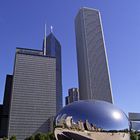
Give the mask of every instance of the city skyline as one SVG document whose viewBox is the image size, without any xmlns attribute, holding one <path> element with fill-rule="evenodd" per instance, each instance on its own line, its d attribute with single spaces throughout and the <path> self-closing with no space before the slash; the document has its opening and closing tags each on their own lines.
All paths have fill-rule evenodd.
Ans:
<svg viewBox="0 0 140 140">
<path fill-rule="evenodd" d="M 56 7 L 52 4 L 61 5 L 54 0 L 55 1 L 49 2 L 52 8 L 46 8 L 46 14 L 43 15 L 41 14 L 45 12 L 43 9 L 41 12 L 35 12 L 38 7 L 36 6 L 38 2 L 29 2 L 27 10 L 25 7 L 27 1 L 20 4 L 16 0 L 17 4 L 12 3 L 6 6 L 6 2 L 1 2 L 0 7 L 1 18 L 0 21 L 1 28 L 0 39 L 1 37 L 0 44 L 1 60 L 0 62 L 2 67 L 0 72 L 1 76 L 0 85 L 0 102 L 2 103 L 4 91 L 5 79 L 7 73 L 12 75 L 12 67 L 14 60 L 14 52 L 16 47 L 20 47 L 36 49 L 40 49 L 42 45 L 40 45 L 44 30 L 44 25 L 46 21 L 48 27 L 49 26 L 53 25 L 56 36 L 60 41 L 62 45 L 62 49 L 63 77 L 63 96 L 66 96 L 67 89 L 73 87 L 78 87 L 77 69 L 76 58 L 76 54 L 75 49 L 76 47 L 74 35 L 74 18 L 79 8 L 83 6 L 87 6 L 91 8 L 95 8 L 101 11 L 103 26 L 104 27 L 105 39 L 109 61 L 112 84 L 114 100 L 114 103 L 121 108 L 126 112 L 140 112 L 139 107 L 140 106 L 138 98 L 140 89 L 139 88 L 140 78 L 139 73 L 140 67 L 138 62 L 139 58 L 139 36 L 140 32 L 138 24 L 139 25 L 140 21 L 137 15 L 140 12 L 138 8 L 138 1 L 132 2 L 132 1 L 126 3 L 129 4 L 125 6 L 126 2 L 127 1 L 121 2 L 122 1 L 114 2 L 116 7 L 118 6 L 120 10 L 111 5 L 112 2 L 103 2 L 99 1 L 91 2 L 91 0 L 87 0 L 83 2 L 79 1 L 79 3 L 72 1 L 73 2 L 67 1 L 66 3 L 63 1 L 66 5 L 60 10 L 61 6 Z M 41 8 L 45 4 L 47 4 L 47 2 L 42 1 L 39 6 Z M 51 13 L 54 8 L 60 11 L 60 14 L 56 12 Z M 20 14 L 17 14 L 17 11 L 20 11 L 22 20 L 20 22 Z M 36 13 L 27 15 L 27 17 L 23 17 L 28 13 L 34 12 Z M 62 21 L 64 15 L 68 21 Z M 61 14 L 59 22 L 55 22 Z M 69 13 L 63 13 L 68 8 Z M 28 19 L 33 16 L 33 21 Z M 24 26 L 22 22 L 24 20 L 26 21 Z M 69 5 L 74 7 L 69 9 Z M 31 11 L 30 6 L 34 6 Z M 34 22 L 40 19 L 40 22 Z M 10 38 L 6 35 L 10 34 Z M 4 11 L 8 9 L 10 10 L 8 11 Z M 114 23 L 117 26 L 113 26 Z M 132 10 L 130 13 L 130 8 Z M 11 13 L 9 11 L 13 10 Z M 39 15 L 43 16 L 41 16 L 39 19 Z M 132 3 L 134 4 L 132 7 Z M 124 7 L 126 10 L 124 11 Z M 17 9 L 13 8 L 16 7 Z"/>
</svg>

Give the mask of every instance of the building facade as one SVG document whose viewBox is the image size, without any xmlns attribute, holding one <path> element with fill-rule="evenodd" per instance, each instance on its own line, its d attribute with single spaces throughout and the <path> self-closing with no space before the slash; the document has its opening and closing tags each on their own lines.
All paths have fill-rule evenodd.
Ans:
<svg viewBox="0 0 140 140">
<path fill-rule="evenodd" d="M 44 40 L 43 46 L 43 50 L 35 50 L 23 48 L 17 48 L 15 58 L 14 68 L 11 87 L 11 97 L 9 96 L 7 101 L 10 103 L 9 106 L 10 110 L 5 110 L 9 113 L 8 120 L 7 135 L 9 138 L 13 135 L 17 135 L 16 136 L 18 140 L 22 140 L 30 136 L 40 132 L 45 133 L 53 130 L 52 126 L 54 117 L 58 111 L 62 108 L 62 85 L 61 62 L 61 45 L 51 32 Z M 3 111 L 3 105 L 0 110 Z"/>
<path fill-rule="evenodd" d="M 46 54 L 47 56 L 51 56 L 56 58 L 56 95 L 57 105 L 56 109 L 58 113 L 59 111 L 62 107 L 62 77 L 61 62 L 61 46 L 59 42 L 56 38 L 52 32 L 47 36 L 46 41 L 46 45 L 44 47 L 46 46 Z"/>
<path fill-rule="evenodd" d="M 4 96 L 3 105 L 1 105 L 2 107 L 2 114 L 0 116 L 1 116 L 0 123 L 0 137 L 6 137 L 8 134 L 8 126 L 9 114 L 10 106 L 11 96 L 12 86 L 12 82 L 13 76 L 12 75 L 8 75 L 6 76 L 5 89 Z"/>
<path fill-rule="evenodd" d="M 75 101 L 78 101 L 79 99 L 79 89 L 77 88 L 72 88 L 68 90 L 68 96 L 66 96 L 65 101 L 66 106 L 67 105 Z"/>
<path fill-rule="evenodd" d="M 140 132 L 140 113 L 129 113 L 129 120 L 131 121 L 132 127 L 131 129 L 134 131 L 136 131 Z"/>
<path fill-rule="evenodd" d="M 31 50 L 27 49 L 22 49 L 18 48 L 20 49 L 16 49 L 16 54 L 15 61 L 13 78 L 12 93 L 11 103 L 10 110 L 9 126 L 8 135 L 10 137 L 15 134 L 18 140 L 22 140 L 31 135 L 35 134 L 39 132 L 44 132 L 44 133 L 48 131 L 48 125 L 49 127 L 48 121 L 49 117 L 54 116 L 55 116 L 56 112 L 56 108 L 57 104 L 56 99 L 56 58 L 54 57 L 47 56 L 42 54 L 42 51 Z"/>
<path fill-rule="evenodd" d="M 4 135 L 3 134 L 2 125 L 3 113 L 3 105 L 0 105 L 0 137 L 1 139 Z"/>
<path fill-rule="evenodd" d="M 78 69 L 79 89 L 80 98 L 81 100 L 88 99 L 92 99 L 103 100 L 112 103 L 113 101 L 111 86 L 110 76 L 109 75 L 109 71 L 106 52 L 104 39 L 102 26 L 101 22 L 100 11 L 89 8 L 81 8 L 78 13 L 75 20 L 76 43 L 77 55 Z"/>
</svg>

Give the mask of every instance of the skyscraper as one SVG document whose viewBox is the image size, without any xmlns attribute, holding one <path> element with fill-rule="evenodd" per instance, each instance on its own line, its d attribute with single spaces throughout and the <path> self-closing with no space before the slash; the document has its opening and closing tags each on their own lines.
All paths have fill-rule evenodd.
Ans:
<svg viewBox="0 0 140 140">
<path fill-rule="evenodd" d="M 4 135 L 3 129 L 2 126 L 3 113 L 3 105 L 0 105 L 0 137 L 1 139 Z"/>
<path fill-rule="evenodd" d="M 70 88 L 68 91 L 68 95 L 65 99 L 65 103 L 66 105 L 71 103 L 75 101 L 78 101 L 79 99 L 79 89 L 77 88 Z"/>
<path fill-rule="evenodd" d="M 78 68 L 79 88 L 80 99 L 94 99 L 107 101 L 112 103 L 113 101 L 112 95 L 111 84 L 109 73 L 107 58 L 105 47 L 103 32 L 101 21 L 100 12 L 96 10 L 89 8 L 81 8 L 78 13 L 75 20 L 76 41 L 77 54 Z"/>
<path fill-rule="evenodd" d="M 51 33 L 47 36 L 46 41 L 44 41 L 43 44 L 44 51 L 46 51 L 46 55 L 49 56 L 51 56 L 56 58 L 56 96 L 57 94 L 56 99 L 57 104 L 56 108 L 57 112 L 62 108 L 62 77 L 61 62 L 61 46 L 59 42 L 51 31 Z M 45 42 L 46 42 L 46 44 L 44 44 Z M 46 49 L 44 48 L 45 46 L 46 48 Z"/>
<path fill-rule="evenodd" d="M 56 114 L 62 107 L 62 98 L 61 63 L 61 48 L 60 44 L 57 40 L 52 33 L 47 37 L 45 35 L 43 50 L 36 50 L 21 48 L 17 48 L 16 51 L 14 70 L 13 75 L 12 92 L 9 122 L 8 136 L 16 135 L 18 140 L 22 140 L 29 136 L 37 133 L 42 132 L 46 133 L 51 127 L 50 121 Z"/>
<path fill-rule="evenodd" d="M 9 115 L 10 105 L 11 97 L 12 83 L 13 76 L 11 75 L 7 75 L 6 78 L 5 87 L 4 98 L 2 108 L 3 108 L 2 113 L 2 115 L 0 115 L 2 118 L 1 117 L 0 130 L 0 137 L 6 137 L 8 134 L 8 125 Z"/>
<path fill-rule="evenodd" d="M 9 132 L 8 130 L 9 137 L 13 135 L 16 135 L 18 140 L 23 140 L 24 138 L 29 136 L 38 132 L 47 132 L 48 130 L 48 121 L 49 117 L 54 116 L 55 116 L 56 112 L 56 105 L 57 107 L 56 100 L 56 58 L 54 57 L 43 56 L 41 51 L 17 48 L 16 51 L 15 64 L 13 78 L 12 96 L 11 101 L 10 115 L 9 122 Z"/>
</svg>

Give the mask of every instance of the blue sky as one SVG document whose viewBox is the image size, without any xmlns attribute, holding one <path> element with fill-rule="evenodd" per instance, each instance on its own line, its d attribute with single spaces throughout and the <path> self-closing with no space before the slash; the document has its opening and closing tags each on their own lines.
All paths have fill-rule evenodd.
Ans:
<svg viewBox="0 0 140 140">
<path fill-rule="evenodd" d="M 76 52 L 74 24 L 74 19 L 80 7 L 84 6 L 99 9 L 101 13 L 104 32 L 107 52 L 111 77 L 114 100 L 115 104 L 126 112 L 140 112 L 140 1 L 138 0 L 19 0 L 0 0 L 0 103 L 2 103 L 4 90 L 5 80 L 6 74 L 12 74 L 16 47 L 20 47 L 36 49 L 42 49 L 42 42 L 44 35 L 44 24 L 47 23 L 47 33 L 49 33 L 51 24 L 54 28 L 54 33 L 60 42 L 62 46 L 62 55 L 63 89 L 63 95 L 66 96 L 68 88 L 77 87 L 78 85 L 77 69 Z"/>
</svg>

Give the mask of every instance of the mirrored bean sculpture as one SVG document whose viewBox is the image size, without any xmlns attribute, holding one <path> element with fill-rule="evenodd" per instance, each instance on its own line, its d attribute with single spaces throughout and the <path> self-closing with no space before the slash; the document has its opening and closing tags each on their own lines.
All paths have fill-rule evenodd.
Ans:
<svg viewBox="0 0 140 140">
<path fill-rule="evenodd" d="M 74 102 L 66 106 L 59 112 L 55 118 L 54 123 L 54 130 L 55 136 L 57 140 L 130 140 L 130 136 L 129 132 L 130 128 L 130 123 L 127 117 L 124 112 L 123 112 L 112 104 L 107 102 L 95 100 L 83 100 L 75 102 Z"/>
</svg>

